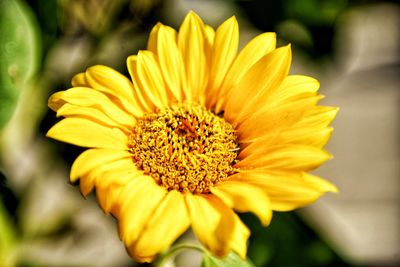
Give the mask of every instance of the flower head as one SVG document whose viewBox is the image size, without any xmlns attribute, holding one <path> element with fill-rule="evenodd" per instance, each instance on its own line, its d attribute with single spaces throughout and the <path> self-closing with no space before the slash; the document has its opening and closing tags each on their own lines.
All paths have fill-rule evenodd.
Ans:
<svg viewBox="0 0 400 267">
<path fill-rule="evenodd" d="M 326 191 L 336 192 L 335 186 L 307 172 L 317 167 L 331 157 L 323 148 L 333 130 L 328 126 L 335 116 L 338 109 L 316 105 L 322 97 L 317 93 L 319 82 L 307 76 L 288 75 L 291 59 L 291 46 L 276 48 L 276 37 L 274 33 L 264 33 L 253 39 L 237 54 L 239 34 L 236 20 L 233 16 L 215 30 L 204 23 L 194 12 L 189 12 L 178 32 L 160 23 L 151 31 L 147 49 L 127 58 L 127 64 L 131 80 L 111 68 L 97 65 L 72 78 L 73 88 L 53 94 L 49 100 L 49 106 L 64 118 L 50 129 L 46 136 L 68 143 L 89 148 L 76 159 L 71 170 L 71 182 L 80 179 L 81 192 L 86 196 L 95 188 L 99 204 L 105 212 L 113 214 L 118 221 L 120 236 L 132 257 L 140 261 L 151 261 L 158 253 L 167 248 L 190 227 L 204 246 L 216 255 L 223 256 L 232 250 L 245 258 L 249 231 L 234 211 L 255 213 L 264 225 L 269 225 L 273 211 L 289 211 L 313 202 Z"/>
</svg>

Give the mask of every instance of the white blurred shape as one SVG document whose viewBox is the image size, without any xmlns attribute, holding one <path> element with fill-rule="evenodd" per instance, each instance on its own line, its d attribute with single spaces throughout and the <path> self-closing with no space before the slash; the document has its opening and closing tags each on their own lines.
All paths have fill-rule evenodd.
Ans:
<svg viewBox="0 0 400 267">
<path fill-rule="evenodd" d="M 358 7 L 346 13 L 339 19 L 338 28 L 338 38 L 336 38 L 336 44 L 338 48 L 338 56 L 343 68 L 348 71 L 363 70 L 382 65 L 398 63 L 399 61 L 400 51 L 399 47 L 400 33 L 399 27 L 400 23 L 400 5 L 386 4 L 368 5 L 363 7 Z"/>
<path fill-rule="evenodd" d="M 340 111 L 333 124 L 335 131 L 327 149 L 336 157 L 318 170 L 317 174 L 332 180 L 341 190 L 339 195 L 328 195 L 315 204 L 303 210 L 304 218 L 317 227 L 333 244 L 341 254 L 360 265 L 395 266 L 400 263 L 400 116 L 399 35 L 398 29 L 400 14 L 399 5 L 389 4 L 360 7 L 352 11 L 343 17 L 339 26 L 346 28 L 338 30 L 337 41 L 340 61 L 332 76 L 321 79 L 321 84 L 328 96 L 324 105 L 340 106 Z"/>
</svg>

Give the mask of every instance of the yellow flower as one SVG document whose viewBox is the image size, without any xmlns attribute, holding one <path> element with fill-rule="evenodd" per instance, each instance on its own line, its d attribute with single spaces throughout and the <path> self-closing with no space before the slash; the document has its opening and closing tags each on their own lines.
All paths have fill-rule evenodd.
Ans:
<svg viewBox="0 0 400 267">
<path fill-rule="evenodd" d="M 264 225 L 269 225 L 273 211 L 289 211 L 313 202 L 325 192 L 337 192 L 336 186 L 307 172 L 317 167 L 331 157 L 323 148 L 333 130 L 328 126 L 338 111 L 334 107 L 316 106 L 321 97 L 317 92 L 319 85 L 318 80 L 305 76 L 288 74 L 291 61 L 291 46 L 276 48 L 276 37 L 274 33 L 264 33 L 253 39 L 237 54 L 239 34 L 236 18 L 232 17 L 220 25 L 216 31 L 206 24 L 193 12 L 189 12 L 178 32 L 160 23 L 151 31 L 147 49 L 127 58 L 127 64 L 131 80 L 109 67 L 97 65 L 71 79 L 73 88 L 53 94 L 49 100 L 49 107 L 65 118 L 48 130 L 47 136 L 67 143 L 89 148 L 76 159 L 71 170 L 71 182 L 80 181 L 80 190 L 85 197 L 95 188 L 98 201 L 104 211 L 113 215 L 118 220 L 120 236 L 132 257 L 139 261 L 152 261 L 157 254 L 167 248 L 190 227 L 203 245 L 217 256 L 225 256 L 231 249 L 245 259 L 249 231 L 233 210 L 240 212 L 254 212 Z"/>
</svg>

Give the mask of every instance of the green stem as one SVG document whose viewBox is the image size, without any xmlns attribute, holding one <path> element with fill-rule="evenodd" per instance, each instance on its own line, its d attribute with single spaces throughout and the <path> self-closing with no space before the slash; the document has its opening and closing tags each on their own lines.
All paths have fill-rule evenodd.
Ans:
<svg viewBox="0 0 400 267">
<path fill-rule="evenodd" d="M 189 249 L 196 250 L 202 253 L 207 253 L 207 251 L 202 247 L 198 245 L 192 244 L 178 244 L 174 246 L 173 246 L 168 250 L 160 255 L 154 265 L 158 267 L 163 267 L 168 259 L 178 252 L 180 250 L 185 249 Z"/>
</svg>

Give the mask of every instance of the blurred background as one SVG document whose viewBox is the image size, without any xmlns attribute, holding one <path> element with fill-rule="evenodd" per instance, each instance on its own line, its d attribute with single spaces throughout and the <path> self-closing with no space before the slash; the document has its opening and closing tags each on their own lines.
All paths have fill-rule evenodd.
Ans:
<svg viewBox="0 0 400 267">
<path fill-rule="evenodd" d="M 19 266 L 139 266 L 128 257 L 122 244 L 118 238 L 115 220 L 110 216 L 105 216 L 98 207 L 93 195 L 86 200 L 81 196 L 77 187 L 68 183 L 70 165 L 82 149 L 47 139 L 44 134 L 57 120 L 54 113 L 47 108 L 47 99 L 51 93 L 69 88 L 72 76 L 95 64 L 108 65 L 127 75 L 125 64 L 126 57 L 146 47 L 147 39 L 152 26 L 159 21 L 177 28 L 189 10 L 195 10 L 206 23 L 215 27 L 232 15 L 239 19 L 241 46 L 265 30 L 277 32 L 280 46 L 291 42 L 293 50 L 293 65 L 290 73 L 313 76 L 320 80 L 322 93 L 327 96 L 321 104 L 341 107 L 341 111 L 333 124 L 335 132 L 327 148 L 336 157 L 315 172 L 336 184 L 342 193 L 327 195 L 310 206 L 291 213 L 275 213 L 272 224 L 265 229 L 253 215 L 243 214 L 242 218 L 252 229 L 248 254 L 255 266 L 400 266 L 400 250 L 400 67 L 400 6 L 398 1 L 336 0 L 232 0 L 228 1 L 190 0 L 0 0 L 0 266 L 8 267 Z M 199 266 L 201 259 L 194 251 L 177 256 L 176 266 Z M 194 239 L 189 233 L 181 239 Z"/>
</svg>

